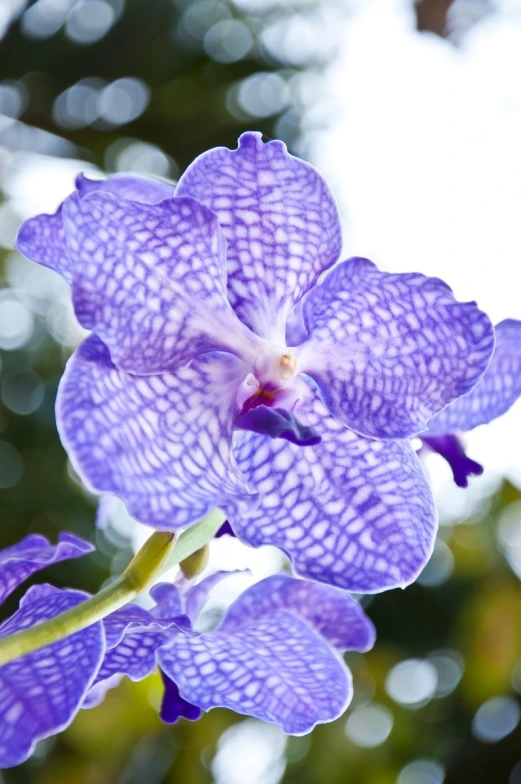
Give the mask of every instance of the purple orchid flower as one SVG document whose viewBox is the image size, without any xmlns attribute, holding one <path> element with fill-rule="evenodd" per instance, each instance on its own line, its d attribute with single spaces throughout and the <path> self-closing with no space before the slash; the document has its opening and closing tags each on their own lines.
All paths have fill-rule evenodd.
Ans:
<svg viewBox="0 0 521 784">
<path fill-rule="evenodd" d="M 192 628 L 211 588 L 227 574 L 222 572 L 205 578 L 182 595 L 175 586 L 163 583 L 153 587 L 151 594 L 156 603 L 150 611 L 131 604 L 104 620 L 108 651 L 84 707 L 94 707 L 103 699 L 107 691 L 126 676 L 135 681 L 143 679 L 159 665 L 165 687 L 161 716 L 169 724 L 182 717 L 191 720 L 198 719 L 202 713 L 216 707 L 223 707 L 277 724 L 288 734 L 299 735 L 307 733 L 317 724 L 334 720 L 344 712 L 352 697 L 351 676 L 339 654 L 349 650 L 364 652 L 373 647 L 375 636 L 374 627 L 359 604 L 339 589 L 282 575 L 267 578 L 248 589 L 231 605 L 218 627 L 211 632 L 199 633 Z"/>
<path fill-rule="evenodd" d="M 37 741 L 60 732 L 71 723 L 92 685 L 102 662 L 105 648 L 102 624 L 98 623 L 44 649 L 31 653 L 0 667 L 0 768 L 10 767 L 21 763 L 31 754 Z M 72 534 L 62 533 L 57 545 L 51 545 L 44 536 L 30 535 L 13 546 L 0 552 L 0 603 L 25 580 L 38 571 L 54 563 L 84 555 L 92 551 L 93 547 Z M 0 637 L 6 637 L 57 615 L 75 606 L 89 596 L 77 590 L 61 590 L 45 584 L 31 587 L 22 598 L 18 611 L 0 626 Z"/>
<path fill-rule="evenodd" d="M 16 245 L 25 256 L 62 274 L 71 284 L 75 311 L 80 324 L 93 332 L 70 360 L 59 390 L 56 413 L 61 438 L 78 473 L 93 491 L 118 495 L 136 519 L 164 531 L 194 524 L 215 506 L 223 508 L 236 535 L 249 545 L 274 544 L 287 553 L 298 574 L 354 591 L 375 592 L 411 583 L 430 557 L 436 530 L 436 515 L 430 489 L 408 438 L 424 430 L 429 420 L 453 400 L 473 389 L 487 366 L 495 343 L 492 325 L 474 303 L 458 303 L 444 282 L 417 274 L 387 274 L 359 257 L 338 264 L 341 237 L 338 213 L 326 183 L 313 167 L 289 155 L 280 141 L 263 144 L 259 133 L 241 135 L 238 149 L 214 148 L 196 159 L 173 190 L 164 183 L 117 175 L 98 183 L 79 177 L 76 190 L 54 215 L 41 215 L 22 224 Z"/>
<path fill-rule="evenodd" d="M 168 583 L 157 584 L 150 592 L 156 604 L 149 610 L 132 603 L 82 631 L 0 667 L 0 768 L 21 764 L 32 752 L 36 741 L 65 730 L 81 707 L 94 707 L 124 675 L 135 681 L 146 678 L 159 664 L 166 686 L 161 715 L 169 724 L 182 717 L 193 720 L 214 707 L 221 706 L 277 724 L 288 734 L 308 733 L 317 723 L 330 722 L 342 714 L 352 697 L 351 676 L 340 655 L 347 650 L 367 651 L 374 645 L 375 629 L 359 604 L 341 590 L 281 575 L 267 578 L 243 593 L 231 606 L 217 629 L 202 634 L 192 629 L 209 592 L 227 573 L 215 573 L 182 592 Z M 0 595 L 1 601 L 27 577 L 49 564 L 88 553 L 93 548 L 73 535 L 63 534 L 55 547 L 42 536 L 30 536 L 0 554 Z M 88 596 L 82 592 L 42 585 L 31 587 L 21 601 L 19 610 L 0 626 L 0 637 L 10 635 L 39 623 L 77 605 Z"/>
<path fill-rule="evenodd" d="M 477 386 L 469 393 L 457 399 L 431 420 L 427 430 L 421 434 L 422 443 L 427 449 L 439 453 L 450 465 L 456 485 L 467 488 L 469 475 L 480 475 L 484 471 L 481 465 L 467 456 L 459 434 L 469 431 L 480 425 L 487 424 L 507 412 L 521 395 L 521 322 L 507 318 L 495 327 L 496 341 L 494 353 L 487 369 Z"/>
</svg>

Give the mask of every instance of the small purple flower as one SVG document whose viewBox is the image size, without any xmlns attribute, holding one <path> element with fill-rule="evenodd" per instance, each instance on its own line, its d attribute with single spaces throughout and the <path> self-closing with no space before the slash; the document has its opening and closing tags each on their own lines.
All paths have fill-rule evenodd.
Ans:
<svg viewBox="0 0 521 784">
<path fill-rule="evenodd" d="M 411 583 L 429 558 L 436 530 L 436 515 L 431 493 L 408 438 L 422 431 L 433 416 L 477 384 L 487 365 L 495 343 L 492 325 L 473 303 L 458 303 L 444 282 L 415 273 L 395 275 L 381 272 L 369 261 L 358 258 L 338 263 L 342 238 L 337 210 L 326 183 L 313 167 L 289 155 L 281 142 L 262 143 L 260 133 L 243 134 L 237 150 L 216 147 L 193 161 L 174 191 L 164 183 L 116 175 L 98 183 L 82 178 L 55 215 L 40 215 L 21 226 L 16 247 L 29 258 L 62 274 L 71 284 L 75 312 L 80 323 L 92 332 L 70 361 L 60 387 L 56 413 L 61 438 L 77 471 L 92 490 L 121 497 L 134 517 L 162 531 L 192 525 L 216 505 L 224 509 L 235 534 L 248 545 L 275 544 L 287 553 L 299 574 L 350 590 L 374 592 Z"/>
<path fill-rule="evenodd" d="M 471 430 L 480 425 L 487 424 L 507 412 L 521 395 L 521 322 L 507 318 L 495 327 L 496 345 L 490 364 L 476 387 L 470 392 L 454 401 L 430 421 L 428 428 L 421 436 L 422 442 L 427 449 L 438 453 L 450 464 L 456 485 L 463 487 L 468 486 L 468 476 L 481 474 L 484 470 L 481 465 L 467 456 L 462 442 L 458 434 Z"/>
<path fill-rule="evenodd" d="M 104 641 L 102 624 L 98 623 L 61 641 L 29 654 L 0 667 L 0 769 L 19 764 L 29 756 L 38 740 L 56 734 L 69 725 L 78 711 L 98 672 L 104 653 Z M 51 545 L 44 536 L 30 535 L 15 545 L 0 552 L 0 603 L 34 572 L 57 562 L 81 556 L 93 550 L 92 546 L 71 534 L 63 533 L 60 537 L 57 545 Z M 61 590 L 45 584 L 31 587 L 22 598 L 18 611 L 0 626 L 0 637 L 6 637 L 57 615 L 75 606 L 87 598 L 87 594 L 73 590 Z"/>
<path fill-rule="evenodd" d="M 96 681 L 84 705 L 93 708 L 124 675 L 136 681 L 146 677 L 159 664 L 166 687 L 160 716 L 169 724 L 182 717 L 193 720 L 214 707 L 223 707 L 277 724 L 287 733 L 297 735 L 309 732 L 316 724 L 331 721 L 342 714 L 352 698 L 351 676 L 339 654 L 349 650 L 368 651 L 374 643 L 375 629 L 358 603 L 338 589 L 281 575 L 268 578 L 248 589 L 231 605 L 219 626 L 211 632 L 197 633 L 192 628 L 208 592 L 226 573 L 210 576 L 181 596 L 175 586 L 160 583 L 150 591 L 156 603 L 150 612 L 131 604 L 104 620 L 108 650 Z"/>
</svg>

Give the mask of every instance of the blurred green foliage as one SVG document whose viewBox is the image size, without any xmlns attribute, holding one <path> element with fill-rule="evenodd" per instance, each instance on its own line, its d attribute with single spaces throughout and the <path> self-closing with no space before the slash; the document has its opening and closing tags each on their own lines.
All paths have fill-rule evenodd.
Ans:
<svg viewBox="0 0 521 784">
<path fill-rule="evenodd" d="M 393 591 L 370 599 L 367 610 L 378 627 L 379 641 L 371 654 L 349 657 L 356 685 L 352 712 L 331 725 L 320 727 L 309 738 L 290 738 L 277 758 L 280 770 L 255 779 L 245 759 L 243 782 L 302 784 L 441 784 L 441 780 L 415 773 L 404 779 L 403 767 L 420 757 L 436 761 L 445 769 L 447 784 L 521 784 L 521 772 L 511 773 L 521 758 L 521 724 L 497 744 L 478 741 L 472 731 L 473 717 L 482 703 L 499 695 L 512 695 L 521 656 L 521 585 L 503 552 L 497 529 L 506 509 L 519 516 L 520 490 L 505 482 L 481 512 L 442 531 L 442 538 L 453 557 L 453 572 L 437 585 L 416 584 L 405 591 Z M 233 146 L 240 131 L 253 126 L 270 136 L 283 136 L 291 146 L 298 134 L 298 101 L 290 95 L 250 113 L 234 105 L 234 87 L 255 73 L 277 74 L 279 90 L 301 70 L 318 63 L 291 63 L 263 47 L 259 31 L 283 16 L 305 14 L 320 2 L 273 4 L 249 13 L 228 2 L 198 2 L 200 16 L 187 27 L 187 16 L 197 3 L 186 0 L 123 0 L 111 3 L 115 19 L 107 33 L 88 45 L 71 39 L 64 21 L 52 35 L 29 35 L 20 19 L 14 19 L 0 46 L 2 84 L 15 85 L 23 92 L 24 110 L 10 127 L 0 126 L 0 146 L 8 157 L 13 151 L 42 152 L 42 137 L 26 135 L 27 127 L 42 129 L 69 142 L 56 153 L 78 157 L 110 170 L 120 139 L 134 139 L 157 147 L 171 163 L 170 174 L 185 167 L 198 152 L 218 144 Z M 55 393 L 68 350 L 50 334 L 43 316 L 37 312 L 31 338 L 19 348 L 1 351 L 0 398 L 0 445 L 10 445 L 0 456 L 0 549 L 33 531 L 55 538 L 60 530 L 69 530 L 98 542 L 97 554 L 48 569 L 43 579 L 93 591 L 113 573 L 122 570 L 131 555 L 128 541 L 111 542 L 94 531 L 95 501 L 79 487 L 70 472 L 56 432 L 53 409 Z M 162 688 L 156 676 L 140 684 L 122 683 L 97 710 L 83 711 L 65 734 L 41 743 L 31 761 L 0 775 L 0 780 L 12 784 L 129 784 L 197 784 L 241 782 L 239 770 L 229 781 L 212 771 L 212 762 L 241 718 L 222 710 L 213 711 L 197 723 L 166 727 L 156 718 Z M 130 77 L 141 80 L 150 90 L 149 106 L 131 122 L 119 124 L 98 120 L 74 126 L 61 122 L 55 106 L 61 93 L 84 79 L 108 82 Z M 389 697 L 389 671 L 398 663 L 412 659 L 424 660 L 437 651 L 447 651 L 461 663 L 458 677 L 445 695 L 407 706 Z M 369 704 L 378 706 L 392 723 L 387 739 L 371 748 L 356 745 L 345 721 Z M 206 34 L 216 20 L 240 22 L 250 35 L 251 47 L 236 60 L 233 50 L 220 61 L 209 55 Z M 1 261 L 7 266 L 0 295 L 9 289 L 10 250 L 4 249 Z M 18 594 L 3 609 L 5 616 L 15 608 Z M 38 390 L 38 405 L 22 403 Z M 19 465 L 18 479 L 9 478 L 13 464 Z M 54 3 L 70 10 L 74 3 Z"/>
</svg>

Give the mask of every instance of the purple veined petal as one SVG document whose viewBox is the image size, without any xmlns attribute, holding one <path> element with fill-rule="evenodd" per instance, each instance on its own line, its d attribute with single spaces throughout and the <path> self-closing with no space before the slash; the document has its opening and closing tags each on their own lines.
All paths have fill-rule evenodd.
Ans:
<svg viewBox="0 0 521 784">
<path fill-rule="evenodd" d="M 454 435 L 447 435 L 443 436 L 422 436 L 421 440 L 423 445 L 431 451 L 435 452 L 441 455 L 449 465 L 452 471 L 455 484 L 459 487 L 464 488 L 468 486 L 468 477 L 472 475 L 481 475 L 483 472 L 483 466 L 467 456 L 465 449 L 460 439 Z"/>
<path fill-rule="evenodd" d="M 241 573 L 241 569 L 232 571 L 219 571 L 204 578 L 194 585 L 189 588 L 184 595 L 184 604 L 186 613 L 192 622 L 196 621 L 206 601 L 211 590 L 224 579 L 232 575 Z"/>
<path fill-rule="evenodd" d="M 132 603 L 108 615 L 103 621 L 107 651 L 117 646 L 125 636 L 136 630 L 142 631 L 148 629 L 157 630 L 158 624 L 157 620 L 151 616 L 151 612 L 140 606 Z M 165 627 L 169 626 L 165 623 Z"/>
<path fill-rule="evenodd" d="M 425 436 L 436 436 L 470 430 L 480 425 L 488 423 L 507 412 L 521 395 L 521 321 L 507 319 L 495 326 L 496 344 L 491 361 L 481 380 L 472 391 L 454 401 L 430 421 Z"/>
<path fill-rule="evenodd" d="M 159 619 L 169 619 L 176 618 L 185 614 L 183 599 L 179 590 L 176 586 L 170 583 L 163 582 L 157 584 L 150 589 L 150 595 L 156 604 L 150 612 L 153 617 Z"/>
<path fill-rule="evenodd" d="M 15 246 L 28 259 L 56 271 L 70 283 L 73 277 L 72 268 L 63 225 L 62 212 L 62 204 L 54 214 L 41 214 L 26 221 L 22 224 L 15 241 Z M 81 173 L 76 179 L 76 186 L 81 197 L 95 190 L 106 191 L 129 200 L 147 203 L 159 202 L 174 195 L 174 186 L 162 181 L 136 175 L 112 175 L 103 180 L 92 180 Z"/>
<path fill-rule="evenodd" d="M 41 214 L 24 221 L 18 231 L 14 244 L 18 251 L 28 259 L 57 272 L 68 282 L 72 282 L 72 272 L 63 223 L 62 214 L 62 204 L 54 214 Z"/>
<path fill-rule="evenodd" d="M 98 671 L 104 652 L 103 624 L 97 623 L 69 637 L 0 667 L 0 767 L 5 768 L 19 764 L 29 757 L 37 741 L 61 731 L 69 725 L 78 711 Z M 20 604 L 20 609 L 0 627 L 0 636 L 4 637 L 53 617 L 81 603 L 88 595 L 78 591 L 60 590 L 47 585 L 31 587 Z"/>
<path fill-rule="evenodd" d="M 198 358 L 188 368 L 159 376 L 135 377 L 117 370 L 110 360 L 107 348 L 96 337 L 90 336 L 70 359 L 60 384 L 57 402 L 57 424 L 62 441 L 74 466 L 87 486 L 97 493 L 112 493 L 123 500 L 129 512 L 140 521 L 163 530 L 175 530 L 200 520 L 213 508 L 227 501 L 245 511 L 255 497 L 238 469 L 232 449 L 233 419 L 236 407 L 235 398 L 242 372 L 242 363 L 231 355 L 211 354 Z"/>
<path fill-rule="evenodd" d="M 295 306 L 286 325 L 286 342 L 287 346 L 294 347 L 299 345 L 307 339 L 308 335 L 304 324 L 302 312 L 303 303 L 305 299 L 299 301 Z"/>
<path fill-rule="evenodd" d="M 175 196 L 188 196 L 198 200 L 216 213 L 227 241 L 228 287 L 230 300 L 240 319 L 259 335 L 269 339 L 283 340 L 286 321 L 294 305 L 315 282 L 320 274 L 338 259 L 341 246 L 341 235 L 338 211 L 328 187 L 321 175 L 310 165 L 288 154 L 285 145 L 278 140 L 263 144 L 261 134 L 249 132 L 241 135 L 236 151 L 221 147 L 210 150 L 197 158 L 188 168 L 178 183 Z"/>
<path fill-rule="evenodd" d="M 158 650 L 158 664 L 177 685 L 183 699 L 205 711 L 218 707 L 223 707 L 279 725 L 286 734 L 301 735 L 310 732 L 316 724 L 332 721 L 343 713 L 352 697 L 351 676 L 343 662 L 331 646 L 304 621 L 289 612 L 277 611 L 233 632 L 216 631 L 196 636 L 178 635 L 168 647 Z"/>
<path fill-rule="evenodd" d="M 148 610 L 136 604 L 131 603 L 103 619 L 107 649 L 95 681 L 83 705 L 86 708 L 95 707 L 103 701 L 108 690 L 117 686 L 124 675 L 136 682 L 145 678 L 154 670 L 156 663 L 156 651 L 162 645 L 167 644 L 174 634 L 191 633 L 191 626 L 189 620 L 183 613 L 177 590 L 174 586 L 164 583 L 154 586 L 150 592 L 156 603 L 153 609 Z"/>
<path fill-rule="evenodd" d="M 201 709 L 183 699 L 180 694 L 177 686 L 161 669 L 160 671 L 165 689 L 160 710 L 160 717 L 163 722 L 169 724 L 174 724 L 181 718 L 191 721 L 198 720 L 202 715 Z"/>
<path fill-rule="evenodd" d="M 156 178 L 133 174 L 114 174 L 100 180 L 91 179 L 81 173 L 76 179 L 75 185 L 81 198 L 94 191 L 105 191 L 122 198 L 140 203 L 154 204 L 173 197 L 175 188 L 174 184 Z"/>
<path fill-rule="evenodd" d="M 219 628 L 223 631 L 234 631 L 278 610 L 286 610 L 298 615 L 306 620 L 336 648 L 342 652 L 350 650 L 365 652 L 373 647 L 376 637 L 376 631 L 360 604 L 340 589 L 280 574 L 268 577 L 244 591 L 229 608 Z"/>
<path fill-rule="evenodd" d="M 239 467 L 260 493 L 261 500 L 247 518 L 227 509 L 228 518 L 237 537 L 247 544 L 257 547 L 266 544 L 277 546 L 287 553 L 298 575 L 354 592 L 373 593 L 396 587 L 404 587 L 414 581 L 430 557 L 437 529 L 437 515 L 430 488 L 410 441 L 378 441 L 361 437 L 330 416 L 319 399 L 315 397 L 301 402 L 298 411 L 299 417 L 322 435 L 321 444 L 303 449 L 286 442 L 245 434 L 236 451 Z"/>
<path fill-rule="evenodd" d="M 304 320 L 310 336 L 297 353 L 302 371 L 312 377 L 319 387 L 321 396 L 332 414 L 349 427 L 364 436 L 376 438 L 402 438 L 414 435 L 425 429 L 430 418 L 453 400 L 472 389 L 485 371 L 494 348 L 494 331 L 488 317 L 472 302 L 460 303 L 455 300 L 449 287 L 440 280 L 415 273 L 391 274 L 381 272 L 369 260 L 356 258 L 338 265 L 307 298 L 303 306 Z"/>
<path fill-rule="evenodd" d="M 238 320 L 229 303 L 226 290 L 226 245 L 215 214 L 192 199 L 170 199 L 157 204 L 143 204 L 122 199 L 98 190 L 82 198 L 73 195 L 64 203 L 62 213 L 73 272 L 72 291 L 75 314 L 82 326 L 98 335 L 109 348 L 113 361 L 119 369 L 138 374 L 164 372 L 185 365 L 197 355 L 214 350 L 226 350 L 252 361 L 263 343 Z"/>
<path fill-rule="evenodd" d="M 295 414 L 282 408 L 272 408 L 260 404 L 235 418 L 235 429 L 243 430 L 269 436 L 271 438 L 280 438 L 300 446 L 314 445 L 320 442 L 320 435 L 314 429 L 302 424 L 297 418 Z"/>
<path fill-rule="evenodd" d="M 55 563 L 85 555 L 93 551 L 94 547 L 89 543 L 74 535 L 66 532 L 60 532 L 57 545 L 51 544 L 46 537 L 36 534 L 29 535 L 14 545 L 10 547 L 0 551 L 0 604 L 23 582 L 35 573 Z"/>
<path fill-rule="evenodd" d="M 118 678 L 125 676 L 134 682 L 142 680 L 149 676 L 154 670 L 156 665 L 156 653 L 161 646 L 167 644 L 173 636 L 173 630 L 163 630 L 158 626 L 155 630 L 151 628 L 147 630 L 138 628 L 128 630 L 119 643 L 114 647 L 107 650 L 93 686 L 94 690 L 87 703 L 99 704 L 108 689 L 118 684 Z M 109 681 L 105 689 L 99 689 L 99 684 Z M 178 634 L 183 633 L 178 630 Z"/>
</svg>

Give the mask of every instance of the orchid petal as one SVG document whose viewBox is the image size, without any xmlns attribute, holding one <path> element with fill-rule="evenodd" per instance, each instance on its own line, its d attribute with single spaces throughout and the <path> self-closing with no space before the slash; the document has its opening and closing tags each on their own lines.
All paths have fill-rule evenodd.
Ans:
<svg viewBox="0 0 521 784">
<path fill-rule="evenodd" d="M 424 430 L 430 418 L 453 400 L 472 389 L 485 371 L 494 347 L 494 331 L 487 316 L 478 309 L 475 303 L 460 303 L 455 300 L 449 287 L 440 280 L 415 273 L 391 274 L 381 272 L 368 260 L 356 258 L 338 265 L 307 298 L 303 306 L 304 321 L 310 336 L 300 347 L 299 360 L 302 371 L 314 379 L 330 412 L 346 425 L 362 435 L 375 438 L 406 438 Z"/>
<path fill-rule="evenodd" d="M 18 251 L 28 259 L 42 266 L 54 270 L 70 283 L 73 276 L 63 223 L 62 212 L 62 204 L 54 214 L 40 214 L 25 221 L 19 229 L 14 244 Z"/>
<path fill-rule="evenodd" d="M 82 326 L 95 332 L 109 348 L 113 360 L 118 368 L 132 373 L 145 374 L 168 371 L 184 365 L 197 355 L 212 350 L 228 350 L 252 361 L 261 343 L 236 317 L 228 301 L 226 291 L 225 242 L 216 217 L 212 212 L 191 199 L 170 199 L 157 204 L 142 204 L 120 199 L 107 192 L 95 191 L 81 199 L 76 196 L 70 197 L 63 206 L 63 218 L 73 270 L 72 288 L 75 313 Z"/>
<path fill-rule="evenodd" d="M 117 173 L 100 180 L 91 179 L 83 174 L 78 175 L 75 182 L 77 190 L 81 198 L 94 191 L 103 191 L 111 193 L 121 198 L 140 203 L 154 204 L 173 197 L 175 188 L 174 184 L 166 182 L 157 178 L 133 174 L 121 174 Z"/>
<path fill-rule="evenodd" d="M 435 436 L 449 434 L 459 431 L 468 431 L 480 425 L 486 424 L 507 412 L 521 395 L 521 321 L 506 319 L 495 327 L 496 343 L 495 350 L 489 365 L 480 381 L 472 391 L 454 401 L 430 421 L 425 436 Z"/>
<path fill-rule="evenodd" d="M 256 618 L 267 616 L 278 610 L 288 610 L 306 620 L 336 648 L 341 651 L 353 650 L 365 652 L 373 647 L 376 635 L 375 628 L 364 612 L 360 604 L 349 596 L 346 592 L 334 587 L 293 578 L 288 575 L 281 574 L 268 577 L 244 591 L 229 608 L 219 628 L 223 631 L 233 631 L 254 622 Z"/>
<path fill-rule="evenodd" d="M 299 575 L 351 591 L 373 593 L 400 586 L 404 587 L 415 579 L 430 557 L 437 528 L 437 517 L 431 492 L 416 455 L 409 441 L 377 441 L 359 436 L 329 415 L 318 397 L 301 401 L 298 410 L 299 417 L 323 436 L 320 444 L 302 449 L 287 442 L 254 435 L 244 435 L 236 451 L 239 467 L 260 493 L 261 501 L 247 517 L 227 509 L 228 518 L 237 536 L 244 542 L 255 547 L 268 544 L 280 547 L 290 558 Z"/>
<path fill-rule="evenodd" d="M 216 631 L 198 636 L 177 635 L 169 646 L 158 650 L 158 664 L 177 685 L 183 699 L 205 711 L 215 707 L 225 707 L 240 713 L 278 724 L 285 733 L 296 735 L 306 734 L 317 724 L 333 720 L 343 713 L 352 696 L 351 677 L 343 662 L 326 641 L 301 619 L 289 612 L 277 611 L 233 632 Z"/>
<path fill-rule="evenodd" d="M 130 513 L 140 521 L 159 528 L 173 530 L 196 522 L 226 500 L 243 509 L 253 500 L 253 494 L 237 467 L 231 444 L 236 391 L 240 383 L 242 368 L 240 361 L 230 355 L 208 355 L 195 360 L 189 367 L 172 374 L 157 376 L 137 377 L 118 371 L 111 362 L 107 349 L 95 336 L 86 340 L 69 361 L 59 389 L 57 405 L 57 423 L 62 440 L 73 464 L 88 487 L 99 493 L 112 492 L 124 501 Z"/>
<path fill-rule="evenodd" d="M 15 243 L 18 250 L 30 260 L 56 271 L 70 283 L 73 277 L 72 265 L 67 245 L 62 215 L 62 204 L 54 214 L 41 214 L 24 222 L 20 228 Z M 92 180 L 81 174 L 76 178 L 76 186 L 81 197 L 95 190 L 100 190 L 112 193 L 122 198 L 145 203 L 154 203 L 172 197 L 174 193 L 173 186 L 159 180 L 135 175 L 112 175 L 103 180 Z"/>
<path fill-rule="evenodd" d="M 0 667 L 0 767 L 4 768 L 20 764 L 30 755 L 37 741 L 61 731 L 69 725 L 78 711 L 95 677 L 103 657 L 104 643 L 102 624 L 98 622 L 81 631 L 42 649 L 26 655 Z M 31 587 L 20 604 L 20 609 L 0 627 L 0 637 L 5 637 L 49 619 L 76 606 L 87 598 L 87 594 L 77 591 L 56 589 L 47 584 Z"/>
<path fill-rule="evenodd" d="M 93 551 L 93 546 L 89 543 L 74 535 L 63 531 L 59 536 L 58 543 L 54 546 L 43 536 L 36 534 L 29 535 L 14 545 L 10 547 L 0 551 L 0 604 L 23 582 L 35 573 L 55 563 L 85 555 Z"/>
<path fill-rule="evenodd" d="M 215 148 L 201 155 L 190 165 L 178 183 L 175 196 L 188 196 L 194 198 L 215 212 L 227 241 L 228 285 L 230 300 L 239 318 L 260 336 L 284 340 L 286 321 L 294 304 L 313 286 L 320 274 L 337 260 L 341 246 L 340 224 L 337 209 L 327 185 L 319 173 L 310 165 L 288 154 L 285 145 L 278 140 L 263 144 L 260 133 L 250 133 L 240 136 L 238 149 Z"/>
</svg>

